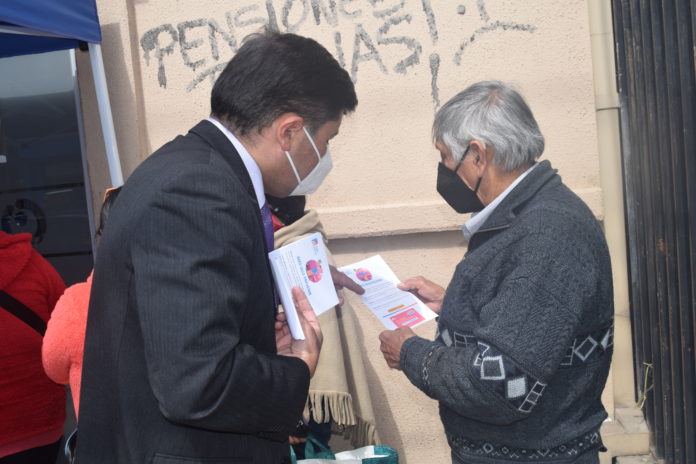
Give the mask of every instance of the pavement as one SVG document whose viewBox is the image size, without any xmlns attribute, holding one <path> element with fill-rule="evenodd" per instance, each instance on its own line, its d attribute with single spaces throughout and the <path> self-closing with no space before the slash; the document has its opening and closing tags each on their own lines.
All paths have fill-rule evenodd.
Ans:
<svg viewBox="0 0 696 464">
<path fill-rule="evenodd" d="M 616 458 L 616 464 L 658 464 L 658 461 L 651 455 L 640 455 L 638 456 L 621 456 Z"/>
</svg>

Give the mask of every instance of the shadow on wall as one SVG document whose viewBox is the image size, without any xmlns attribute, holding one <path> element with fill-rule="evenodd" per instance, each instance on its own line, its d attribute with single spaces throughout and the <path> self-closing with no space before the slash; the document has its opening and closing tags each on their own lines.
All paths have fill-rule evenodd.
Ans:
<svg viewBox="0 0 696 464">
<path fill-rule="evenodd" d="M 134 170 L 141 161 L 144 153 L 149 153 L 147 145 L 147 128 L 142 123 L 143 105 L 142 90 L 139 78 L 139 62 L 134 63 L 134 80 L 139 88 L 134 89 L 128 72 L 130 68 L 126 60 L 133 60 L 133 53 L 124 51 L 121 25 L 117 23 L 102 25 L 104 64 L 117 140 L 121 161 L 121 167 L 125 179 Z M 92 71 L 88 53 L 77 51 L 76 56 L 78 67 L 86 153 L 88 158 L 89 180 L 92 187 L 93 213 L 97 218 L 101 204 L 104 189 L 112 186 L 109 173 L 94 86 L 92 79 Z"/>
<path fill-rule="evenodd" d="M 438 413 L 438 404 L 416 388 L 401 371 L 390 369 L 386 364 L 380 351 L 379 334 L 385 328 L 355 295 L 347 294 L 348 299 L 357 316 L 356 341 L 361 346 L 380 439 L 385 444 L 398 450 L 400 463 L 449 462 L 449 449 Z M 463 235 L 457 230 L 453 231 L 351 239 L 332 239 L 329 245 L 338 264 L 345 265 L 379 253 L 401 279 L 417 275 L 423 275 L 444 286 L 448 283 L 457 263 L 462 259 L 465 251 Z M 417 327 L 414 331 L 421 337 L 432 340 L 436 329 L 434 320 Z"/>
<path fill-rule="evenodd" d="M 376 417 L 377 428 L 382 443 L 395 449 L 399 452 L 400 462 L 406 462 L 404 453 L 405 447 L 397 422 L 389 405 L 387 394 L 380 383 L 376 382 L 370 385 L 370 391 L 375 411 Z M 365 367 L 368 378 L 377 378 L 378 374 L 371 362 L 366 362 Z M 360 342 L 363 343 L 362 331 L 360 329 Z"/>
<path fill-rule="evenodd" d="M 352 336 L 350 341 L 343 340 L 343 343 L 356 343 L 361 349 L 362 360 L 364 364 L 366 377 L 368 379 L 368 386 L 373 409 L 375 416 L 375 424 L 381 443 L 396 449 L 401 453 L 404 446 L 403 441 L 398 431 L 397 423 L 389 404 L 387 394 L 383 388 L 381 382 L 370 381 L 369 379 L 375 379 L 379 377 L 377 372 L 368 359 L 368 354 L 365 349 L 367 345 L 361 323 L 359 318 L 355 318 L 357 323 L 353 325 L 355 332 L 347 335 Z M 348 441 L 333 440 L 330 446 L 336 451 L 352 449 L 353 447 Z M 352 365 L 352 360 L 346 359 L 346 365 Z M 345 356 L 350 356 L 350 349 L 344 352 Z M 375 341 L 367 341 L 368 345 L 373 345 Z M 353 383 L 355 379 L 349 378 L 349 382 Z M 339 311 L 338 313 L 339 317 L 343 317 Z M 351 309 L 356 309 L 352 304 Z M 346 373 L 350 373 L 349 369 Z"/>
<path fill-rule="evenodd" d="M 143 86 L 142 69 L 139 55 L 138 38 L 138 33 L 135 20 L 136 16 L 135 11 L 135 4 L 147 3 L 150 0 L 127 0 L 126 4 L 129 18 L 134 18 L 128 21 L 128 31 L 130 42 L 130 58 L 133 68 L 133 79 L 135 83 L 135 109 L 138 122 L 143 122 L 137 125 L 138 133 L 138 139 L 140 151 L 138 158 L 140 160 L 152 153 L 152 149 L 148 134 L 147 124 L 144 124 L 145 120 L 145 100 Z M 132 173 L 132 170 L 127 171 Z"/>
<path fill-rule="evenodd" d="M 144 99 L 137 47 L 133 45 L 137 34 L 133 21 L 129 21 L 129 29 L 122 32 L 122 24 L 114 23 L 102 26 L 103 42 L 109 46 L 107 57 L 105 57 L 105 67 L 109 84 L 109 94 L 118 97 L 111 100 L 114 120 L 117 130 L 117 134 L 124 178 L 130 174 L 150 152 L 147 127 L 144 123 Z M 131 45 L 129 51 L 123 48 L 125 41 L 123 34 L 128 34 Z M 133 73 L 132 79 L 128 72 L 132 66 Z"/>
</svg>

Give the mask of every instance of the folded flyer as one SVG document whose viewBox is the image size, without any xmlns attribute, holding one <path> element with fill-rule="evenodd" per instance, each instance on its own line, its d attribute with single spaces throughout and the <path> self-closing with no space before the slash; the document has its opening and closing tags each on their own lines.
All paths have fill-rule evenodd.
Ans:
<svg viewBox="0 0 696 464">
<path fill-rule="evenodd" d="M 388 329 L 395 329 L 399 327 L 415 327 L 438 316 L 431 310 L 412 293 L 400 289 L 396 286 L 400 281 L 379 254 L 364 260 L 339 268 L 343 272 L 364 289 L 365 293 L 359 296 L 363 302 L 383 324 Z"/>
<path fill-rule="evenodd" d="M 320 233 L 316 233 L 284 246 L 269 253 L 269 258 L 279 297 L 285 311 L 292 336 L 298 340 L 304 340 L 305 336 L 300 324 L 292 296 L 292 288 L 296 286 L 303 290 L 316 315 L 320 314 L 336 306 L 339 302 L 332 279 L 323 239 Z"/>
</svg>

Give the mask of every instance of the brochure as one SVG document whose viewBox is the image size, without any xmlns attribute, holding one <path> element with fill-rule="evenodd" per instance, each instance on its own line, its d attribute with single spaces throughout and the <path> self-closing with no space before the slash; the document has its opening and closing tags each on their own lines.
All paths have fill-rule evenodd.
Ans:
<svg viewBox="0 0 696 464">
<path fill-rule="evenodd" d="M 269 258 L 279 297 L 285 311 L 292 336 L 299 341 L 305 338 L 292 297 L 292 288 L 297 286 L 302 289 L 317 316 L 322 313 L 336 306 L 339 302 L 332 279 L 323 239 L 320 233 L 316 233 L 277 249 L 269 253 Z"/>
<path fill-rule="evenodd" d="M 395 329 L 402 326 L 415 327 L 438 316 L 414 295 L 409 292 L 401 290 L 396 286 L 400 281 L 380 255 L 376 255 L 366 259 L 347 266 L 339 268 L 366 291 L 360 297 L 362 301 L 382 323 L 388 329 Z"/>
</svg>

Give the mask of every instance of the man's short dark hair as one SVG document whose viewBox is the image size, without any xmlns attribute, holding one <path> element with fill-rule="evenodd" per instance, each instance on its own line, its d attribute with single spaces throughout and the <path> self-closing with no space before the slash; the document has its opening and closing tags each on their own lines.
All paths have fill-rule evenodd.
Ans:
<svg viewBox="0 0 696 464">
<path fill-rule="evenodd" d="M 326 122 L 336 120 L 343 114 L 353 111 L 358 104 L 354 86 L 348 74 L 325 48 L 314 40 L 293 34 L 268 30 L 262 33 L 254 34 L 246 38 L 243 45 L 227 65 L 214 84 L 211 97 L 211 112 L 213 116 L 229 124 L 241 135 L 267 127 L 283 113 L 293 112 L 305 119 L 310 130 L 315 130 Z"/>
</svg>

